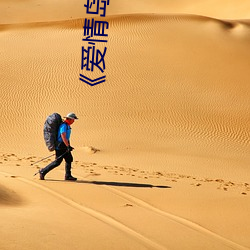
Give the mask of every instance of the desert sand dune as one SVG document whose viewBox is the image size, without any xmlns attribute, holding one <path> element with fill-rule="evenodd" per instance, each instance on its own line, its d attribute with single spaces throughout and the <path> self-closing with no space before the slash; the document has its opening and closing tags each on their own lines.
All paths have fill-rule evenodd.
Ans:
<svg viewBox="0 0 250 250">
<path fill-rule="evenodd" d="M 109 67 L 107 74 L 109 81 L 95 88 L 90 88 L 79 82 L 81 37 L 79 31 L 83 24 L 83 20 L 39 24 L 37 28 L 32 24 L 22 25 L 16 29 L 13 25 L 3 34 L 4 49 L 9 52 L 3 59 L 5 81 L 2 84 L 2 105 L 8 113 L 6 123 L 12 130 L 13 139 L 18 136 L 25 140 L 24 144 L 12 143 L 5 131 L 1 130 L 1 135 L 5 142 L 5 147 L 11 150 L 33 154 L 40 148 L 46 155 L 41 132 L 43 122 L 47 115 L 57 110 L 62 113 L 74 109 L 84 120 L 84 127 L 75 123 L 76 136 L 74 143 L 77 147 L 83 147 L 90 143 L 98 148 L 107 150 L 119 155 L 130 154 L 127 163 L 153 165 L 146 158 L 142 159 L 141 154 L 157 153 L 160 157 L 153 157 L 157 166 L 164 168 L 177 160 L 182 165 L 182 159 L 190 157 L 185 163 L 190 168 L 195 160 L 205 160 L 200 168 L 204 170 L 213 163 L 215 169 L 218 164 L 227 168 L 236 166 L 234 162 L 223 161 L 229 154 L 231 159 L 239 159 L 243 168 L 247 168 L 249 145 L 249 89 L 247 72 L 249 55 L 249 26 L 242 23 L 241 33 L 237 32 L 237 23 L 196 16 L 143 15 L 145 14 L 110 17 L 109 51 L 106 62 Z M 180 150 L 184 157 L 179 157 Z"/>
<path fill-rule="evenodd" d="M 0 34 L 1 69 L 0 74 L 1 139 L 0 156 L 0 248 L 4 250 L 18 249 L 125 249 L 250 249 L 249 235 L 250 155 L 250 97 L 249 70 L 250 52 L 249 47 L 250 41 L 249 2 L 239 4 L 234 1 L 191 1 L 138 1 L 132 4 L 127 1 L 111 1 L 107 16 L 101 20 L 109 21 L 108 38 L 107 53 L 105 58 L 107 81 L 92 87 L 80 81 L 81 67 L 81 48 L 86 45 L 82 40 L 85 14 L 84 1 L 70 1 L 60 1 L 60 9 L 55 1 L 1 1 Z M 71 111 L 75 112 L 80 119 L 72 125 L 72 144 L 75 148 L 73 171 L 79 182 L 71 183 L 63 181 L 64 165 L 51 172 L 43 182 L 34 173 L 51 162 L 53 158 L 34 164 L 43 157 L 50 154 L 44 144 L 42 131 L 45 118 L 54 111 L 64 115 Z M 93 77 L 88 71 L 85 75 Z"/>
<path fill-rule="evenodd" d="M 250 19 L 249 13 L 250 7 L 249 1 L 243 0 L 240 3 L 235 0 L 223 0 L 219 1 L 211 0 L 205 0 L 201 1 L 195 0 L 190 1 L 184 0 L 178 0 L 174 1 L 168 0 L 157 0 L 153 1 L 147 0 L 133 2 L 129 1 L 116 0 L 111 2 L 107 9 L 107 15 L 117 15 L 147 13 L 170 14 L 170 13 L 179 14 L 193 14 L 217 18 L 234 19 Z M 0 6 L 1 10 L 0 23 L 6 23 L 4 24 L 15 23 L 40 22 L 43 21 L 70 20 L 85 17 L 86 15 L 86 9 L 84 6 L 88 1 L 71 0 L 73 1 L 61 0 L 60 2 L 53 0 L 54 1 L 44 0 L 30 1 L 27 6 L 27 1 L 5 0 L 0 0 Z"/>
</svg>

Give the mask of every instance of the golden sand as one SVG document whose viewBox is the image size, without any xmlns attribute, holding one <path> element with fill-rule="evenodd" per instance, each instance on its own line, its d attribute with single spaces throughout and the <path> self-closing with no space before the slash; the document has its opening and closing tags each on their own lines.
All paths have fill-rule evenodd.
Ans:
<svg viewBox="0 0 250 250">
<path fill-rule="evenodd" d="M 138 1 L 132 4 L 125 1 L 110 1 L 104 20 L 109 21 L 107 53 L 105 58 L 107 81 L 92 87 L 79 80 L 84 20 L 86 16 L 85 1 L 61 1 L 60 6 L 56 1 L 0 1 L 0 9 L 4 11 L 0 18 L 1 91 L 0 98 L 2 123 L 0 131 L 1 142 L 0 151 L 0 249 L 116 249 L 250 249 L 249 207 L 250 203 L 250 128 L 250 86 L 249 82 L 250 38 L 249 3 L 232 1 L 190 1 Z M 47 151 L 43 139 L 43 124 L 49 113 L 58 112 L 63 116 L 72 111 L 80 118 L 72 126 L 71 144 L 75 148 L 72 174 L 79 178 L 77 183 L 64 182 L 64 164 L 48 174 L 44 182 L 32 175 L 50 162 L 53 158 L 31 165 L 51 153 Z"/>
</svg>

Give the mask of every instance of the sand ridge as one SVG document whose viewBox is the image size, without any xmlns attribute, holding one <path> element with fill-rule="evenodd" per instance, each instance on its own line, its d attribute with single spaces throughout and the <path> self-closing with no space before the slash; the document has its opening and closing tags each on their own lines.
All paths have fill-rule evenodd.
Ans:
<svg viewBox="0 0 250 250">
<path fill-rule="evenodd" d="M 57 1 L 0 1 L 0 8 L 4 11 L 0 18 L 0 53 L 1 57 L 0 86 L 1 125 L 0 168 L 0 220 L 4 226 L 0 228 L 0 249 L 7 249 L 120 249 L 249 249 L 249 202 L 250 188 L 249 155 L 250 143 L 249 116 L 250 108 L 249 61 L 250 23 L 248 17 L 248 2 L 236 3 L 232 0 L 216 3 L 209 1 L 201 2 L 194 0 L 190 3 L 183 1 L 139 1 L 133 4 L 122 1 L 111 2 L 107 17 L 101 19 L 109 22 L 106 62 L 107 81 L 92 88 L 79 80 L 84 19 L 85 15 L 84 2 L 76 0 L 70 2 L 62 0 L 58 11 Z M 52 161 L 53 157 L 37 162 L 53 152 L 48 152 L 44 144 L 42 132 L 44 121 L 51 112 L 58 112 L 63 115 L 73 111 L 80 119 L 72 125 L 72 141 L 74 160 L 72 172 L 78 179 L 77 183 L 64 182 L 64 164 L 47 175 L 45 181 L 40 181 L 38 175 L 34 176 L 37 171 Z"/>
<path fill-rule="evenodd" d="M 148 0 L 141 1 L 130 3 L 132 2 L 125 2 L 121 0 L 117 0 L 109 4 L 107 11 L 108 15 L 120 15 L 144 13 L 154 13 L 195 14 L 219 18 L 236 19 L 249 19 L 249 2 L 245 0 L 240 3 L 234 0 L 223 0 L 219 2 L 208 0 L 204 1 L 192 0 L 192 3 L 183 0 L 171 1 L 166 1 L 158 0 L 153 2 Z M 27 8 L 27 1 L 18 1 L 18 5 L 15 1 L 1 1 L 0 6 L 2 13 L 0 20 L 0 23 L 15 23 L 34 22 L 63 20 L 67 20 L 81 18 L 85 18 L 86 14 L 85 1 L 73 0 L 69 2 L 65 0 L 61 1 L 59 7 L 57 1 L 29 1 L 29 8 Z"/>
</svg>

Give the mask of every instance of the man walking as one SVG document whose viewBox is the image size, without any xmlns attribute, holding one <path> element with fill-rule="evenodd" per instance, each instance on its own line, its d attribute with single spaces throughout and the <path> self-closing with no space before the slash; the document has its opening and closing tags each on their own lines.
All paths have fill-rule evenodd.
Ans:
<svg viewBox="0 0 250 250">
<path fill-rule="evenodd" d="M 39 171 L 40 176 L 40 180 L 44 180 L 45 175 L 50 171 L 61 164 L 64 158 L 65 162 L 65 180 L 71 181 L 75 181 L 78 179 L 71 175 L 71 165 L 73 161 L 73 157 L 71 153 L 73 149 L 70 145 L 71 126 L 77 118 L 77 116 L 73 113 L 69 113 L 65 118 L 66 118 L 62 124 L 60 126 L 58 130 L 58 138 L 57 136 L 58 145 L 56 148 L 56 160 L 51 163 L 44 168 Z"/>
</svg>

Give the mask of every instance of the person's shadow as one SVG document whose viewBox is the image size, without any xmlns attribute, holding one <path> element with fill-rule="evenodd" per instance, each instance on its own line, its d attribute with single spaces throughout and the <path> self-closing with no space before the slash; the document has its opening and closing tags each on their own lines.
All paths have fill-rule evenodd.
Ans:
<svg viewBox="0 0 250 250">
<path fill-rule="evenodd" d="M 170 186 L 158 185 L 147 184 L 137 183 L 122 182 L 118 182 L 102 181 L 93 181 L 81 180 L 77 180 L 76 183 L 92 184 L 97 185 L 102 185 L 113 186 L 122 187 L 120 186 L 127 187 L 145 188 L 171 188 Z"/>
</svg>

